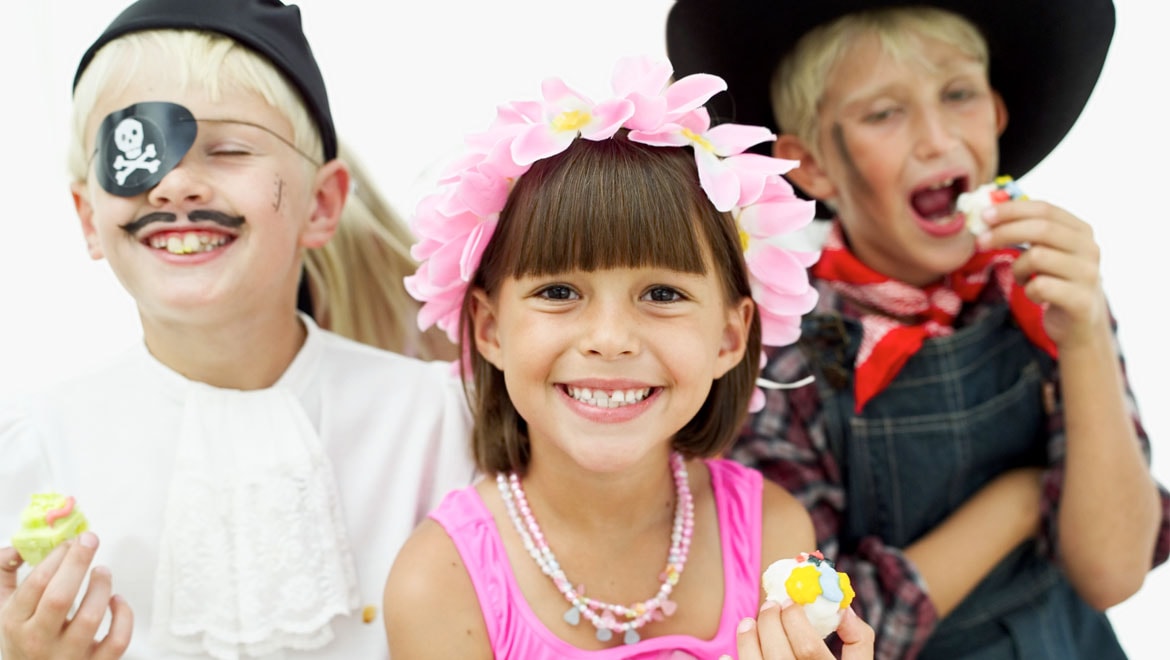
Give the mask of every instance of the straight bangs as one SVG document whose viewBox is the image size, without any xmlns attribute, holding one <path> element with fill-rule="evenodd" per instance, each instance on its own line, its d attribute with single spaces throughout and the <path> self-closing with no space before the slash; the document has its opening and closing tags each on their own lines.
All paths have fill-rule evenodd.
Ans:
<svg viewBox="0 0 1170 660">
<path fill-rule="evenodd" d="M 516 182 L 484 259 L 482 287 L 491 293 L 503 278 L 550 274 L 575 270 L 591 271 L 628 267 L 654 267 L 704 275 L 707 267 L 706 251 L 714 242 L 712 236 L 703 235 L 698 220 L 711 207 L 698 184 L 693 155 L 683 148 L 652 147 L 632 142 L 620 135 L 608 140 L 592 141 L 578 138 L 564 153 L 538 162 Z"/>
<path fill-rule="evenodd" d="M 460 322 L 462 367 L 473 376 L 465 382 L 465 392 L 475 420 L 472 433 L 473 452 L 478 468 L 487 475 L 510 471 L 524 475 L 530 455 L 527 425 L 509 400 L 504 374 L 480 355 L 475 345 L 472 308 L 477 288 L 492 297 L 506 278 L 630 267 L 653 267 L 703 275 L 711 268 L 724 286 L 724 300 L 729 306 L 752 296 L 738 229 L 730 214 L 715 209 L 700 186 L 693 153 L 687 148 L 654 147 L 628 141 L 623 130 L 611 139 L 596 141 L 577 139 L 565 152 L 538 162 L 516 182 L 464 300 Z M 759 316 L 753 313 L 743 360 L 714 383 L 701 409 L 672 439 L 672 447 L 688 458 L 716 456 L 732 443 L 743 421 L 759 370 L 761 335 Z"/>
</svg>

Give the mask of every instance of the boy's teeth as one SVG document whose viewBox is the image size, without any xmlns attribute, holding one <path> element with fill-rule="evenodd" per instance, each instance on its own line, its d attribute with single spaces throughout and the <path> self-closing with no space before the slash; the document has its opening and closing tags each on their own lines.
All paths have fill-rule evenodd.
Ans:
<svg viewBox="0 0 1170 660">
<path fill-rule="evenodd" d="M 207 232 L 189 232 L 180 234 L 174 233 L 163 235 L 156 235 L 148 239 L 149 246 L 155 249 L 164 250 L 172 254 L 190 254 L 210 251 L 223 245 L 229 241 L 229 237 L 220 234 Z"/>
<path fill-rule="evenodd" d="M 592 390 L 588 388 L 580 388 L 570 386 L 566 388 L 571 397 L 581 402 L 601 408 L 615 408 L 639 402 L 649 395 L 651 388 L 645 388 L 607 391 L 603 390 Z"/>
<path fill-rule="evenodd" d="M 929 190 L 938 190 L 952 186 L 954 182 L 954 178 L 951 178 L 928 187 Z"/>
</svg>

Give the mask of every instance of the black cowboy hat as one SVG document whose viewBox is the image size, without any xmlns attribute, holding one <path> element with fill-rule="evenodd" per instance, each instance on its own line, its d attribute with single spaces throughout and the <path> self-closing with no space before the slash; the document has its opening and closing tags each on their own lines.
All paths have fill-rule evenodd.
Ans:
<svg viewBox="0 0 1170 660">
<path fill-rule="evenodd" d="M 1008 125 L 1000 140 L 1000 171 L 1020 178 L 1049 154 L 1066 135 L 1082 111 L 1100 75 L 1116 24 L 1112 0 L 677 0 L 669 12 L 666 31 L 668 54 L 678 77 L 701 71 L 725 78 L 729 91 L 712 99 L 711 110 L 719 119 L 777 128 L 771 108 L 769 82 L 780 59 L 792 49 L 798 39 L 814 27 L 859 10 L 917 4 L 938 7 L 962 15 L 979 28 L 990 46 L 990 83 L 1002 95 L 1009 112 Z"/>
</svg>

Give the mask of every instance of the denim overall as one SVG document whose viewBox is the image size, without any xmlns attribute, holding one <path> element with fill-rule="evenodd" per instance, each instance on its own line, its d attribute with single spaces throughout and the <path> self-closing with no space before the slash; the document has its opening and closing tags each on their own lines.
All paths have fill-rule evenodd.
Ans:
<svg viewBox="0 0 1170 660">
<path fill-rule="evenodd" d="M 861 336 L 860 323 L 837 315 L 812 315 L 804 318 L 801 348 L 812 363 L 823 403 L 829 443 L 842 469 L 846 498 L 840 541 L 841 553 L 852 554 L 863 537 L 876 535 L 891 547 L 904 548 L 928 532 L 994 477 L 1017 466 L 1045 466 L 1047 436 L 1042 391 L 1043 369 L 1051 368 L 1052 360 L 1031 345 L 1001 304 L 978 321 L 947 337 L 928 339 L 887 388 L 869 401 L 861 415 L 854 415 L 852 367 Z M 1017 547 L 938 625 L 919 657 L 923 659 L 1107 659 L 1125 657 L 1104 614 L 1096 612 L 1079 598 L 1058 569 L 1037 551 L 1034 540 Z"/>
</svg>

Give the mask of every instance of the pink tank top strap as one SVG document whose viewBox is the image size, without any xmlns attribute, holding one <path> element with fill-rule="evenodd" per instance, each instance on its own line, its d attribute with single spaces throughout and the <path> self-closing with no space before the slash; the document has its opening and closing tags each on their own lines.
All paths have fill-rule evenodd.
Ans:
<svg viewBox="0 0 1170 660">
<path fill-rule="evenodd" d="M 483 612 L 488 635 L 493 648 L 498 648 L 501 631 L 501 620 L 507 620 L 509 582 L 507 578 L 511 573 L 507 556 L 490 513 L 473 485 L 448 493 L 440 505 L 428 515 L 443 527 L 459 552 L 470 577 Z"/>
<path fill-rule="evenodd" d="M 709 459 L 706 463 L 710 473 L 720 527 L 721 544 L 724 554 L 725 590 L 724 613 L 737 612 L 739 617 L 754 616 L 758 610 L 761 585 L 762 499 L 763 484 L 761 472 L 726 459 Z"/>
</svg>

